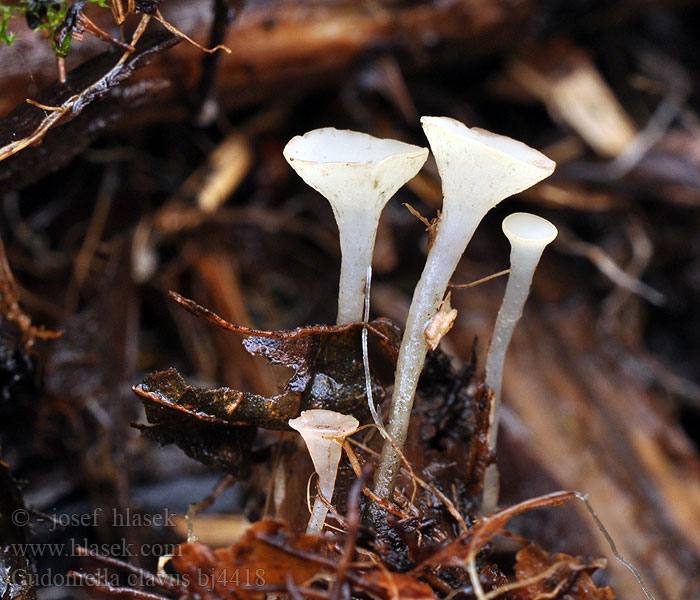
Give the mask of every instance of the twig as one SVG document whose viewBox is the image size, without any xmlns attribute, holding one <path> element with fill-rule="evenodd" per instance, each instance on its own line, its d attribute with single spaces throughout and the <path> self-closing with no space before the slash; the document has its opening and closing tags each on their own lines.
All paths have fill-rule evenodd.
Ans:
<svg viewBox="0 0 700 600">
<path fill-rule="evenodd" d="M 187 524 L 187 542 L 190 543 L 197 541 L 194 531 L 194 518 L 197 513 L 205 510 L 211 506 L 225 490 L 235 483 L 236 479 L 233 475 L 227 474 L 219 480 L 212 491 L 205 498 L 198 502 L 190 504 L 185 516 Z"/>
<path fill-rule="evenodd" d="M 627 560 L 620 554 L 614 541 L 595 511 L 589 501 L 589 496 L 578 491 L 573 492 L 574 496 L 583 502 L 587 510 L 593 519 L 596 525 L 603 535 L 608 543 L 615 558 L 620 562 L 632 573 L 648 600 L 656 600 L 647 586 L 638 570 Z"/>
<path fill-rule="evenodd" d="M 522 580 L 512 582 L 492 590 L 485 594 L 483 600 L 491 600 L 505 593 L 526 587 L 534 584 L 553 575 L 562 567 L 567 567 L 573 572 L 585 570 L 594 565 L 584 563 L 574 560 L 562 560 L 555 563 L 536 575 L 530 577 Z M 559 584 L 566 583 L 566 579 Z M 603 558 L 603 563 L 607 562 Z M 552 597 L 556 596 L 552 592 Z"/>
<path fill-rule="evenodd" d="M 73 281 L 68 291 L 66 304 L 73 313 L 77 307 L 78 297 L 86 277 L 89 272 L 93 257 L 97 249 L 105 227 L 113 199 L 119 184 L 118 170 L 115 163 L 111 163 L 106 168 L 98 191 L 94 209 L 82 245 L 74 262 Z"/>
<path fill-rule="evenodd" d="M 288 571 L 285 576 L 285 582 L 286 588 L 292 600 L 303 600 L 303 596 L 301 595 L 298 587 L 297 587 L 291 572 Z"/>
<path fill-rule="evenodd" d="M 390 589 L 390 600 L 401 600 L 398 588 L 395 583 L 391 573 L 383 562 L 377 562 L 376 565 L 384 576 L 387 582 Z"/>
<path fill-rule="evenodd" d="M 353 483 L 348 496 L 348 506 L 345 519 L 347 531 L 346 532 L 342 555 L 335 572 L 335 579 L 331 593 L 331 600 L 340 600 L 346 572 L 347 572 L 354 557 L 356 544 L 359 534 L 360 521 L 359 514 L 359 496 L 369 471 L 365 469 L 359 478 Z"/>
<path fill-rule="evenodd" d="M 26 137 L 8 144 L 0 149 L 0 161 L 1 161 L 29 146 L 41 140 L 48 131 L 66 114 L 74 107 L 80 98 L 81 94 L 77 94 L 72 96 L 59 107 L 49 115 L 45 117 L 39 126 L 35 129 L 33 133 Z M 102 82 L 104 78 L 99 78 L 101 79 L 90 87 L 94 87 L 97 83 Z"/>
<path fill-rule="evenodd" d="M 638 133 L 627 147 L 610 163 L 602 170 L 612 179 L 619 179 L 634 169 L 645 156 L 664 136 L 674 120 L 679 116 L 692 89 L 690 78 L 684 70 L 667 56 L 647 51 L 640 57 L 648 70 L 655 71 L 657 76 L 666 78 L 669 89 L 667 93 L 660 101 L 644 128 Z"/>
<path fill-rule="evenodd" d="M 134 48 L 145 31 L 150 21 L 151 16 L 148 14 L 143 14 L 140 21 L 133 34 L 130 44 Z M 123 64 L 128 59 L 132 52 L 126 51 L 119 60 L 118 65 Z"/>
<path fill-rule="evenodd" d="M 506 275 L 510 273 L 510 269 L 506 269 L 501 271 L 482 278 L 467 284 L 449 284 L 447 288 L 454 289 L 465 289 L 472 288 L 496 278 Z"/>
<path fill-rule="evenodd" d="M 660 292 L 624 271 L 603 249 L 595 245 L 576 238 L 571 232 L 567 231 L 560 226 L 560 235 L 556 245 L 571 254 L 586 257 L 607 277 L 615 284 L 633 293 L 642 297 L 655 306 L 664 306 L 666 297 Z"/>
<path fill-rule="evenodd" d="M 213 48 L 207 48 L 201 45 L 179 30 L 164 19 L 160 11 L 158 9 L 153 17 L 157 20 L 170 32 L 184 39 L 201 50 L 207 53 L 212 54 L 220 50 L 224 50 L 226 53 L 231 54 L 232 50 L 223 44 L 219 44 Z"/>
<path fill-rule="evenodd" d="M 31 145 L 41 141 L 48 131 L 56 125 L 66 115 L 76 116 L 91 102 L 102 97 L 123 80 L 129 77 L 133 72 L 134 68 L 126 65 L 124 60 L 120 60 L 118 63 L 93 83 L 78 93 L 71 96 L 42 120 L 38 127 L 30 134 L 18 140 L 12 142 L 0 148 L 0 162 Z M 127 53 L 127 57 L 135 61 L 146 55 L 149 51 L 136 55 Z M 159 44 L 150 50 L 158 50 L 163 48 L 163 44 Z"/>
<path fill-rule="evenodd" d="M 381 428 L 372 423 L 359 427 L 355 433 L 356 433 L 366 428 L 376 428 L 384 438 L 392 447 L 399 457 L 401 462 L 405 465 L 407 472 L 413 483 L 413 488 L 411 493 L 410 504 L 414 506 L 414 500 L 417 489 L 416 483 L 417 479 L 412 466 L 405 456 L 402 450 L 401 450 L 390 436 L 386 430 L 382 433 L 383 428 Z M 362 449 L 365 449 L 376 456 L 380 456 L 378 454 L 366 447 Z"/>
<path fill-rule="evenodd" d="M 76 26 L 83 30 L 88 32 L 97 37 L 121 49 L 130 54 L 134 52 L 135 50 L 134 46 L 126 43 L 112 36 L 101 29 L 81 11 L 77 16 Z"/>
<path fill-rule="evenodd" d="M 25 102 L 31 105 L 46 111 L 53 112 L 60 111 L 62 107 L 50 106 L 46 105 L 39 103 L 39 102 L 29 98 L 25 98 Z"/>
<path fill-rule="evenodd" d="M 422 487 L 434 495 L 443 502 L 452 516 L 458 523 L 463 533 L 467 531 L 468 527 L 464 519 L 457 509 L 453 502 L 442 492 L 416 475 L 414 471 L 402 468 L 403 473 L 410 477 Z M 348 437 L 346 444 L 349 442 L 353 444 L 377 458 L 380 454 L 373 450 L 361 442 Z"/>
<path fill-rule="evenodd" d="M 337 566 L 336 562 L 328 558 L 292 547 L 270 534 L 263 532 L 255 532 L 255 537 L 266 544 L 292 556 L 323 566 L 334 572 Z M 348 570 L 345 577 L 358 587 L 375 594 L 381 593 L 381 590 L 373 583 L 365 581 L 360 575 Z"/>
<path fill-rule="evenodd" d="M 529 499 L 496 512 L 480 520 L 464 535 L 469 536 L 466 546 L 466 555 L 461 561 L 468 563 L 474 559 L 482 547 L 497 533 L 504 528 L 511 518 L 523 512 L 536 508 L 554 507 L 564 505 L 574 498 L 582 501 L 608 543 L 615 557 L 631 571 L 648 600 L 655 600 L 637 569 L 619 553 L 614 541 L 590 504 L 587 495 L 577 491 L 560 491 Z M 439 552 L 424 563 L 429 565 L 433 562 L 449 562 L 443 553 Z"/>
<path fill-rule="evenodd" d="M 260 592 L 266 594 L 270 597 L 279 593 L 289 592 L 291 596 L 291 590 L 285 581 L 285 584 L 272 585 L 274 584 L 247 587 L 245 591 L 256 592 Z M 306 597 L 316 600 L 328 600 L 328 593 L 322 590 L 302 586 L 298 586 L 294 583 L 294 590 L 297 594 L 297 597 L 302 599 Z"/>
<path fill-rule="evenodd" d="M 176 583 L 169 578 L 160 575 L 156 575 L 119 559 L 105 555 L 100 554 L 88 548 L 80 546 L 75 547 L 77 555 L 88 557 L 102 564 L 126 571 L 139 576 L 145 583 L 159 587 L 169 591 L 181 593 L 184 586 Z"/>
<path fill-rule="evenodd" d="M 471 555 L 468 561 L 467 566 L 467 570 L 470 580 L 471 585 L 475 595 L 478 600 L 485 600 L 485 596 L 483 588 L 480 581 L 478 573 L 476 568 L 475 555 Z"/>
<path fill-rule="evenodd" d="M 68 576 L 77 579 L 82 584 L 96 589 L 103 593 L 108 595 L 133 598 L 136 600 L 170 600 L 168 597 L 153 593 L 147 592 L 132 588 L 120 587 L 115 587 L 105 582 L 101 581 L 92 574 L 84 573 L 73 571 L 69 571 Z"/>
<path fill-rule="evenodd" d="M 23 342 L 27 350 L 32 348 L 35 337 L 43 340 L 56 339 L 62 335 L 62 331 L 56 332 L 32 325 L 31 319 L 22 309 L 19 303 L 19 290 L 9 265 L 2 239 L 0 239 L 0 319 L 4 318 L 16 324 L 22 332 Z"/>
<path fill-rule="evenodd" d="M 196 120 L 200 126 L 210 125 L 216 118 L 218 111 L 218 107 L 215 97 L 215 86 L 217 70 L 220 62 L 220 53 L 209 53 L 201 58 L 201 72 L 197 88 L 197 95 Z M 229 6 L 227 0 L 214 0 L 213 13 L 210 31 L 209 46 L 216 47 L 221 45 L 225 39 L 228 23 Z M 236 17 L 244 0 L 236 0 L 236 5 L 232 8 Z"/>
<path fill-rule="evenodd" d="M 401 519 L 411 518 L 409 514 L 399 512 L 399 511 L 391 506 L 388 501 L 376 495 L 371 489 L 364 485 L 363 484 L 362 489 L 364 494 L 380 506 L 385 510 L 397 516 Z M 354 452 L 349 444 L 349 439 L 344 442 L 344 448 L 352 468 L 358 478 L 360 478 L 363 472 L 363 466 L 361 465 L 357 456 Z"/>
</svg>

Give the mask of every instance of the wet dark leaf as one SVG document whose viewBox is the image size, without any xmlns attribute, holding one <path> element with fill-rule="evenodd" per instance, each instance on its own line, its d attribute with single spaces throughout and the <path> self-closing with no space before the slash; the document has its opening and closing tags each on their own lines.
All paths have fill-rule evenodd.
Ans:
<svg viewBox="0 0 700 600">
<path fill-rule="evenodd" d="M 170 295 L 193 313 L 234 332 L 249 336 L 243 343 L 249 353 L 266 357 L 270 362 L 292 368 L 294 373 L 280 394 L 268 397 L 224 387 L 212 389 L 191 386 L 173 369 L 148 375 L 134 390 L 147 407 L 154 403 L 180 412 L 194 421 L 235 425 L 254 425 L 269 429 L 285 429 L 289 419 L 297 417 L 303 409 L 322 408 L 363 417 L 368 413 L 361 345 L 361 323 L 338 326 L 320 326 L 302 327 L 289 331 L 263 331 L 232 325 L 206 309 L 175 294 Z M 377 337 L 387 353 L 393 358 L 398 348 L 398 329 L 387 319 L 371 321 L 368 327 L 370 333 Z M 384 396 L 383 388 L 375 380 L 373 394 L 380 401 Z"/>
<path fill-rule="evenodd" d="M 251 450 L 256 434 L 256 428 L 248 426 L 234 427 L 224 424 L 193 420 L 189 414 L 155 403 L 144 401 L 147 417 L 152 426 L 137 425 L 143 436 L 162 445 L 175 444 L 179 447 L 190 457 L 213 468 L 233 474 L 239 479 L 247 479 L 252 465 Z M 169 371 L 155 375 L 168 375 Z"/>
<path fill-rule="evenodd" d="M 14 340 L 4 335 L 0 335 L 0 397 L 4 400 L 9 400 L 13 386 L 26 378 L 33 371 L 33 365 L 31 359 L 21 344 L 17 344 Z"/>
</svg>

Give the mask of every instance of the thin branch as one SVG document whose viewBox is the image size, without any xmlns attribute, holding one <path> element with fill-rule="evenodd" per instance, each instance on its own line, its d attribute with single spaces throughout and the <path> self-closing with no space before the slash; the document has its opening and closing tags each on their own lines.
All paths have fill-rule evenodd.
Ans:
<svg viewBox="0 0 700 600">
<path fill-rule="evenodd" d="M 620 554 L 612 537 L 607 530 L 589 501 L 589 495 L 577 491 L 573 492 L 574 496 L 583 502 L 587 510 L 593 519 L 596 525 L 603 535 L 608 543 L 615 558 L 620 562 L 632 573 L 648 600 L 656 600 L 647 586 L 637 568 Z"/>
<path fill-rule="evenodd" d="M 116 558 L 100 554 L 88 548 L 80 546 L 76 546 L 76 553 L 81 556 L 89 557 L 97 562 L 117 569 L 121 569 L 133 574 L 138 575 L 145 583 L 159 587 L 169 591 L 181 593 L 184 586 L 178 584 L 168 577 L 153 574 L 148 571 Z"/>
<path fill-rule="evenodd" d="M 201 501 L 190 504 L 185 516 L 187 524 L 187 543 L 198 541 L 194 534 L 194 518 L 198 512 L 204 511 L 212 505 L 224 491 L 234 484 L 236 480 L 233 475 L 227 474 L 219 480 L 212 491 L 204 498 Z"/>
<path fill-rule="evenodd" d="M 359 497 L 369 471 L 365 469 L 359 478 L 353 483 L 348 496 L 348 505 L 347 512 L 345 517 L 347 530 L 343 547 L 343 551 L 335 573 L 335 580 L 332 587 L 331 600 L 340 600 L 342 591 L 345 581 L 345 576 L 351 564 L 355 554 L 355 550 L 359 533 L 360 524 L 359 509 Z"/>
<path fill-rule="evenodd" d="M 666 300 L 663 294 L 649 285 L 630 275 L 623 269 L 600 247 L 576 238 L 572 233 L 565 230 L 560 226 L 560 234 L 559 239 L 556 243 L 558 247 L 570 254 L 586 257 L 607 277 L 615 284 L 637 295 L 642 297 L 655 306 L 663 306 Z"/>
<path fill-rule="evenodd" d="M 158 9 L 153 17 L 161 23 L 169 32 L 182 38 L 201 50 L 207 53 L 212 54 L 220 50 L 224 50 L 226 53 L 231 54 L 232 50 L 223 44 L 219 44 L 213 48 L 207 48 L 201 45 L 181 31 L 165 20 Z"/>
<path fill-rule="evenodd" d="M 447 288 L 454 289 L 465 289 L 472 288 L 496 278 L 506 275 L 510 273 L 510 269 L 506 269 L 501 271 L 482 278 L 467 284 L 449 284 Z"/>
<path fill-rule="evenodd" d="M 43 139 L 47 132 L 51 129 L 65 116 L 77 116 L 88 105 L 93 101 L 102 97 L 123 80 L 127 78 L 132 74 L 135 67 L 126 63 L 123 55 L 119 62 L 93 83 L 78 93 L 71 96 L 64 101 L 42 120 L 32 133 L 20 139 L 14 141 L 0 148 L 0 161 L 4 160 L 29 146 L 37 143 Z M 125 53 L 127 58 L 131 58 L 132 63 L 138 61 L 146 55 L 165 48 L 169 44 L 178 42 L 173 38 L 172 42 L 161 43 L 138 54 Z"/>
<path fill-rule="evenodd" d="M 170 600 L 168 597 L 161 595 L 132 588 L 122 587 L 115 587 L 101 581 L 92 574 L 73 571 L 69 571 L 68 576 L 77 580 L 84 585 L 90 587 L 94 588 L 100 592 L 108 595 L 132 598 L 136 600 Z"/>
</svg>

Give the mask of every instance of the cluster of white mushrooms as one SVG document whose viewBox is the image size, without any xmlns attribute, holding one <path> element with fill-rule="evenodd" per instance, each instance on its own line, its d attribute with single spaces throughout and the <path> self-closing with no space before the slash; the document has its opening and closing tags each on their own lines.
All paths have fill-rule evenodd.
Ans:
<svg viewBox="0 0 700 600">
<path fill-rule="evenodd" d="M 422 117 L 421 122 L 439 169 L 444 197 L 443 206 L 421 278 L 415 288 L 399 352 L 385 442 L 374 480 L 374 494 L 391 499 L 401 461 L 399 453 L 405 442 L 417 384 L 431 340 L 426 335 L 442 305 L 450 279 L 473 234 L 486 213 L 504 199 L 534 185 L 554 172 L 555 163 L 539 152 L 516 140 L 475 128 L 446 117 Z M 305 182 L 329 199 L 339 228 L 342 258 L 337 323 L 361 322 L 379 216 L 389 199 L 422 168 L 429 150 L 395 140 L 381 139 L 362 133 L 324 128 L 293 138 L 284 149 L 285 158 Z M 557 229 L 545 219 L 526 213 L 514 213 L 505 219 L 502 227 L 511 244 L 510 271 L 504 301 L 499 311 L 486 362 L 486 384 L 494 391 L 489 438 L 490 449 L 495 450 L 503 364 L 507 348 L 529 292 L 533 274 L 543 250 L 557 236 Z M 343 439 L 356 430 L 358 423 L 353 417 L 315 409 L 288 423 L 303 435 L 319 477 L 319 489 L 323 498 L 316 499 L 308 531 L 321 532 L 333 491 Z M 487 472 L 483 502 L 485 512 L 495 508 L 498 495 L 498 475 L 494 465 Z"/>
</svg>

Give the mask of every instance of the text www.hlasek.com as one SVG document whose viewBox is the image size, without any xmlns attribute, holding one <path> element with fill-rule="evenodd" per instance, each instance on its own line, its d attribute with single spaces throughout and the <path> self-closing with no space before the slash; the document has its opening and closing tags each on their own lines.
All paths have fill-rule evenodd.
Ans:
<svg viewBox="0 0 700 600">
<path fill-rule="evenodd" d="M 5 551 L 20 556 L 35 558 L 71 556 L 83 556 L 86 552 L 96 554 L 126 558 L 141 556 L 149 556 L 158 557 L 167 555 L 180 556 L 180 544 L 145 544 L 135 545 L 124 540 L 110 544 L 93 544 L 86 538 L 82 540 L 71 539 L 68 543 L 38 543 L 10 544 L 5 547 Z"/>
</svg>

